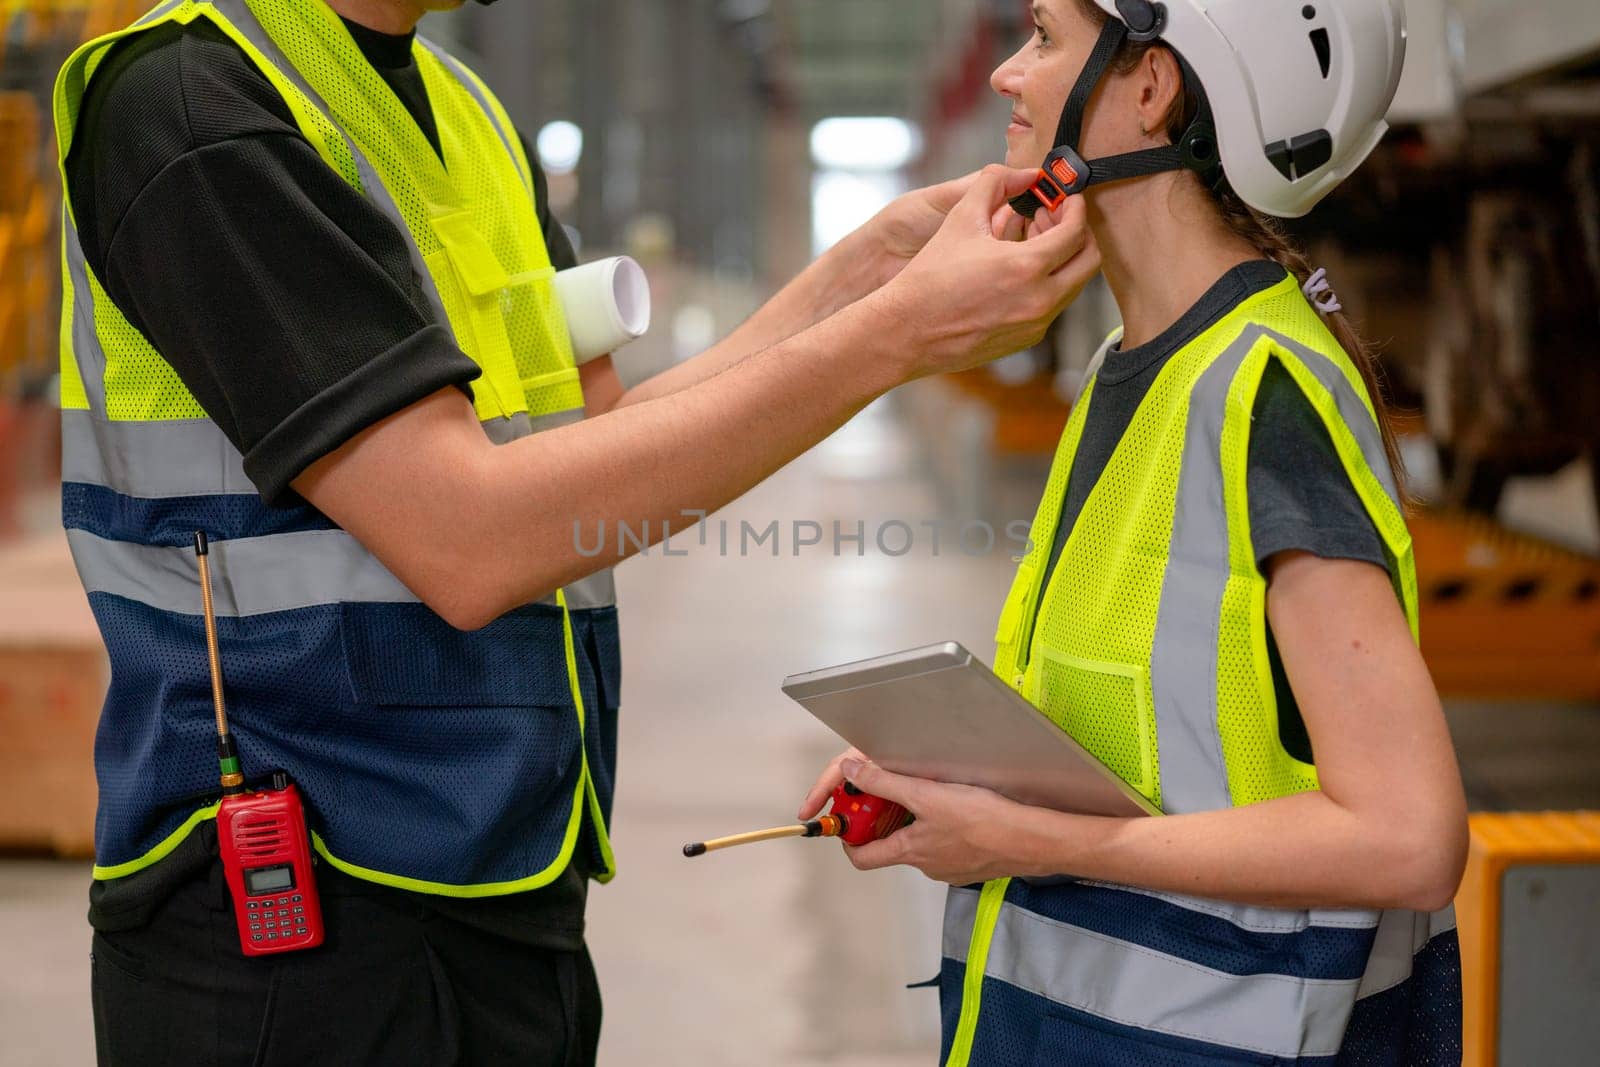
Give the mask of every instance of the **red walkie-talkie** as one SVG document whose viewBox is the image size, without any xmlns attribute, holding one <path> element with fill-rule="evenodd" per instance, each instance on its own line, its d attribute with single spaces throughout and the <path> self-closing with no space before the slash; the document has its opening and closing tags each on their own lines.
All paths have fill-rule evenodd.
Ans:
<svg viewBox="0 0 1600 1067">
<path fill-rule="evenodd" d="M 313 857 L 301 795 L 283 770 L 273 771 L 270 788 L 253 790 L 246 787 L 235 745 L 228 729 L 208 563 L 208 544 L 204 532 L 195 532 L 195 552 L 198 557 L 208 655 L 217 729 L 223 795 L 216 817 L 221 857 L 235 912 L 243 955 L 253 957 L 312 948 L 324 943 L 324 928 L 314 876 Z"/>
</svg>

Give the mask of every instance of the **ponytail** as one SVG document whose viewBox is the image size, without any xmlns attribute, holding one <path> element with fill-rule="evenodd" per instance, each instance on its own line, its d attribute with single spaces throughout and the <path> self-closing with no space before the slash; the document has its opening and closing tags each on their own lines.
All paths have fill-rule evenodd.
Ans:
<svg viewBox="0 0 1600 1067">
<path fill-rule="evenodd" d="M 1365 341 L 1342 311 L 1324 312 L 1319 308 L 1327 327 L 1359 372 L 1375 411 L 1385 453 L 1394 474 L 1403 509 L 1412 503 L 1406 484 L 1406 473 L 1393 424 L 1393 416 L 1385 395 L 1381 368 L 1374 347 Z M 1312 264 L 1276 220 L 1255 210 L 1241 200 L 1224 182 L 1214 195 L 1225 225 L 1235 234 L 1250 244 L 1265 258 L 1278 264 L 1305 286 L 1313 274 Z"/>
</svg>

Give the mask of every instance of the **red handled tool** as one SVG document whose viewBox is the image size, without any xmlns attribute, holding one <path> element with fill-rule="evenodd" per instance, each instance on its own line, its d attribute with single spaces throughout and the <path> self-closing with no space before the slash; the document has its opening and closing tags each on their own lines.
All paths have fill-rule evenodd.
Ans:
<svg viewBox="0 0 1600 1067">
<path fill-rule="evenodd" d="M 269 789 L 248 789 L 227 721 L 208 563 L 208 544 L 203 531 L 195 534 L 195 550 L 199 563 L 205 627 L 216 723 L 223 795 L 217 814 L 217 829 L 224 872 L 232 898 L 243 955 L 253 957 L 312 948 L 324 943 L 324 930 L 313 870 L 313 857 L 301 795 L 284 771 L 274 771 Z"/>
<path fill-rule="evenodd" d="M 807 822 L 684 845 L 683 852 L 686 857 L 694 857 L 733 846 L 790 837 L 837 837 L 847 844 L 857 846 L 889 836 L 913 821 L 913 817 L 902 805 L 862 792 L 846 781 L 834 790 L 830 812 Z"/>
</svg>

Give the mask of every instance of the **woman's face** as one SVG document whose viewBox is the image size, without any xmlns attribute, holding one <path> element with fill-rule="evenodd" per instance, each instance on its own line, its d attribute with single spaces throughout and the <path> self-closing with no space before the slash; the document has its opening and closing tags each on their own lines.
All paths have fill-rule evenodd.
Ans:
<svg viewBox="0 0 1600 1067">
<path fill-rule="evenodd" d="M 1006 128 L 1008 167 L 1037 168 L 1055 145 L 1056 130 L 1064 104 L 1095 45 L 1101 29 L 1083 13 L 1077 0 L 1035 0 L 1033 11 L 1035 32 L 1020 50 L 997 69 L 991 77 L 992 88 L 1013 103 L 1011 124 Z M 1109 71 L 1091 100 L 1078 149 L 1087 160 L 1142 148 L 1150 142 L 1139 134 L 1136 95 L 1123 77 Z"/>
</svg>

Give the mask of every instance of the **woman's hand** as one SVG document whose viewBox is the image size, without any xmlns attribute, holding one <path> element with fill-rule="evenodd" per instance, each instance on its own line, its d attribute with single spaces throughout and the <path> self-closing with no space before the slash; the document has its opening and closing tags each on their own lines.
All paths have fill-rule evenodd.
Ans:
<svg viewBox="0 0 1600 1067">
<path fill-rule="evenodd" d="M 859 763 L 867 762 L 867 757 L 857 749 L 851 748 L 829 762 L 807 794 L 799 809 L 798 818 L 803 821 L 816 817 L 822 810 L 834 792 L 845 779 L 841 766 L 846 761 L 853 761 Z"/>
<path fill-rule="evenodd" d="M 901 804 L 915 816 L 915 822 L 884 839 L 845 850 L 852 864 L 862 871 L 902 864 L 916 868 L 931 879 L 955 885 L 966 885 L 1008 875 L 1035 874 L 1024 857 L 1031 835 L 1021 823 L 1028 809 L 986 789 L 936 782 L 894 774 L 848 753 L 835 762 L 843 776 L 864 792 Z"/>
</svg>

